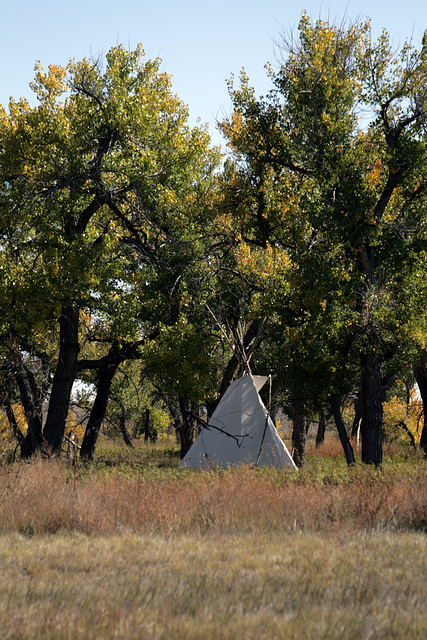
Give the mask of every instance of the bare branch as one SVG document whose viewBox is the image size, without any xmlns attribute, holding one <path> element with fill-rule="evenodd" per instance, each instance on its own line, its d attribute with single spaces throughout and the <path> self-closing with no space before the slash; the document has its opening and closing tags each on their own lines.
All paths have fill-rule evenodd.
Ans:
<svg viewBox="0 0 427 640">
<path fill-rule="evenodd" d="M 224 429 L 211 424 L 202 419 L 198 416 L 192 412 L 188 410 L 184 410 L 187 415 L 195 420 L 207 430 L 213 429 L 220 432 L 222 434 L 235 440 L 239 449 L 241 447 L 245 438 L 253 438 L 248 434 L 243 434 L 239 436 L 235 436 Z"/>
</svg>

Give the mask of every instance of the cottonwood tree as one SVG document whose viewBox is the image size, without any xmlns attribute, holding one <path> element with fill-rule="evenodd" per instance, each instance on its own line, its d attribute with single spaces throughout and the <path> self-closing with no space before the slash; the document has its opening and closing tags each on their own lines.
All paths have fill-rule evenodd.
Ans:
<svg viewBox="0 0 427 640">
<path fill-rule="evenodd" d="M 3 334 L 15 350 L 23 352 L 25 343 L 35 343 L 37 335 L 50 334 L 51 371 L 47 415 L 41 436 L 51 451 L 60 450 L 73 384 L 84 366 L 99 369 L 103 385 L 102 414 L 112 374 L 127 350 L 132 350 L 155 334 L 156 322 L 168 322 L 179 298 L 178 286 L 182 273 L 172 267 L 173 245 L 185 234 L 185 246 L 191 245 L 191 218 L 196 215 L 202 225 L 204 208 L 203 201 L 219 154 L 211 149 L 209 137 L 204 128 L 187 126 L 187 108 L 172 91 L 170 77 L 160 71 L 160 60 L 145 61 L 142 46 L 130 52 L 119 46 L 108 51 L 105 66 L 90 60 L 71 61 L 66 68 L 51 65 L 46 73 L 38 64 L 33 88 L 40 104 L 33 108 L 24 100 L 9 102 L 9 112 L 0 110 L 0 169 L 1 259 L 8 267 L 2 287 Z M 85 358 L 82 346 L 87 344 L 85 316 L 91 317 L 104 326 L 96 357 Z M 158 302 L 159 282 L 164 286 Z M 40 439 L 40 426 L 37 422 L 37 443 Z"/>
<path fill-rule="evenodd" d="M 243 225 L 252 248 L 288 253 L 290 265 L 284 286 L 291 287 L 296 283 L 300 314 L 311 331 L 331 304 L 334 308 L 335 326 L 322 328 L 324 333 L 340 334 L 341 354 L 326 349 L 324 359 L 337 358 L 336 368 L 342 367 L 343 354 L 349 364 L 357 357 L 354 379 L 361 379 L 362 415 L 361 426 L 363 463 L 382 464 L 382 403 L 384 398 L 383 369 L 422 312 L 415 296 L 408 295 L 416 281 L 424 292 L 425 268 L 425 193 L 427 158 L 425 137 L 427 74 L 427 41 L 418 50 L 409 42 L 394 54 L 386 31 L 373 43 L 369 22 L 337 27 L 320 20 L 314 23 L 303 13 L 297 36 L 280 41 L 282 61 L 278 70 L 269 69 L 273 88 L 266 98 L 257 99 L 244 73 L 239 87 L 229 86 L 234 108 L 231 117 L 221 125 L 237 163 L 234 211 Z M 307 272 L 310 262 L 317 269 L 309 279 L 310 286 L 306 287 L 299 274 Z M 298 362 L 302 346 L 297 330 L 294 363 Z M 333 381 L 330 386 L 331 395 L 335 392 Z"/>
</svg>

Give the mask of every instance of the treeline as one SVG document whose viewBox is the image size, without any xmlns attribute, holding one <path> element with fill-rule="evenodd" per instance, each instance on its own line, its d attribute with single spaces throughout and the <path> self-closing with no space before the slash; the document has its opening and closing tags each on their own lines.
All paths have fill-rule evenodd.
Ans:
<svg viewBox="0 0 427 640">
<path fill-rule="evenodd" d="M 281 64 L 269 70 L 272 89 L 266 97 L 258 98 L 243 72 L 237 86 L 230 80 L 231 114 L 219 126 L 230 151 L 225 159 L 212 145 L 204 126 L 189 127 L 187 109 L 173 92 L 169 76 L 160 71 L 160 59 L 146 61 L 142 47 L 130 52 L 120 45 L 109 50 L 104 63 L 87 60 L 45 70 L 38 66 L 32 88 L 39 101 L 33 108 L 23 98 L 0 110 L 0 308 L 1 404 L 25 457 L 39 450 L 57 452 L 61 448 L 73 398 L 89 389 L 81 457 L 93 458 L 99 432 L 114 401 L 115 419 L 124 432 L 137 389 L 144 389 L 146 405 L 166 407 L 180 437 L 182 456 L 192 443 L 201 406 L 211 410 L 232 379 L 242 371 L 273 372 L 273 408 L 282 408 L 293 421 L 292 445 L 296 464 L 304 464 L 307 419 L 329 412 L 334 418 L 348 463 L 355 461 L 340 411 L 344 402 L 355 402 L 355 428 L 360 426 L 363 463 L 382 465 L 383 403 L 403 383 L 409 389 L 417 381 L 423 402 L 427 402 L 426 300 L 427 250 L 427 40 L 419 48 L 407 42 L 396 54 L 386 33 L 373 42 L 369 22 L 337 27 L 303 15 L 295 37 L 280 40 Z M 28 430 L 21 430 L 13 410 L 17 403 L 22 406 Z M 421 446 L 427 454 L 427 428 L 422 429 Z"/>
</svg>

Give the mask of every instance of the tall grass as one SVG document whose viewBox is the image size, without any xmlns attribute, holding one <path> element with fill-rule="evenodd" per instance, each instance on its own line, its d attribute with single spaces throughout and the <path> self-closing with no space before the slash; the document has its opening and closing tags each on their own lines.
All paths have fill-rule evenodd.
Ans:
<svg viewBox="0 0 427 640">
<path fill-rule="evenodd" d="M 0 467 L 0 532 L 51 533 L 62 531 L 91 534 L 116 535 L 124 532 L 148 535 L 159 533 L 163 535 L 216 532 L 234 534 L 314 532 L 360 531 L 427 531 L 427 467 L 422 459 L 410 464 L 389 463 L 381 472 L 363 465 L 349 470 L 344 462 L 325 455 L 312 455 L 303 471 L 244 468 L 210 471 L 179 470 L 175 463 L 169 468 L 129 461 L 127 466 L 122 459 L 114 464 L 75 468 L 59 460 L 39 460 Z M 151 459 L 162 460 L 159 451 L 152 447 Z"/>
</svg>

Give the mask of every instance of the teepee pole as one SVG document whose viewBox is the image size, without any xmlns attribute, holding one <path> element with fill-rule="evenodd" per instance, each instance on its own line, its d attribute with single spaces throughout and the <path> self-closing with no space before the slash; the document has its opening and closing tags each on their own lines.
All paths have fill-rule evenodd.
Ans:
<svg viewBox="0 0 427 640">
<path fill-rule="evenodd" d="M 206 308 L 213 318 L 219 329 L 228 343 L 232 350 L 234 350 L 240 362 L 240 366 L 244 371 L 246 375 L 252 375 L 249 363 L 251 353 L 248 358 L 248 355 L 245 348 L 243 338 L 240 334 L 238 328 L 235 330 L 232 329 L 227 320 L 227 326 L 233 338 L 233 343 L 229 338 L 213 312 L 207 303 L 204 304 Z M 264 325 L 264 320 L 262 325 Z"/>
<path fill-rule="evenodd" d="M 261 455 L 264 442 L 268 424 L 269 416 L 270 418 L 271 404 L 272 382 L 272 377 L 270 373 L 269 378 L 269 398 L 268 402 L 266 418 L 263 434 L 261 441 L 259 450 L 255 466 L 258 466 Z"/>
</svg>

